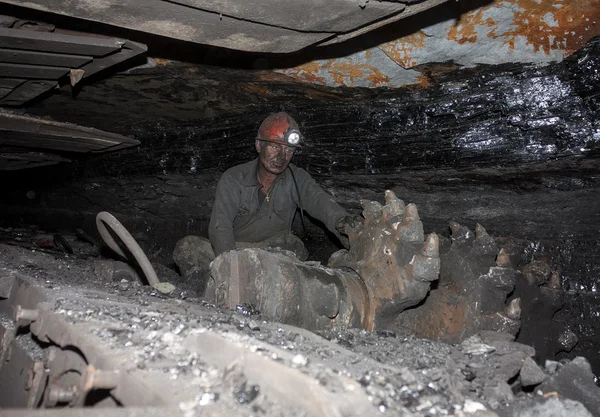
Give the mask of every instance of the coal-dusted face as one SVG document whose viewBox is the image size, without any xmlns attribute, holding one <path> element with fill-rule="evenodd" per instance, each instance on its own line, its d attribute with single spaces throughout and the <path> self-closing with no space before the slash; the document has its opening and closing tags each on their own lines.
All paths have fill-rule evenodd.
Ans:
<svg viewBox="0 0 600 417">
<path fill-rule="evenodd" d="M 283 144 L 259 140 L 256 140 L 255 144 L 257 152 L 259 153 L 259 160 L 262 167 L 269 173 L 277 175 L 283 173 L 288 166 L 292 158 L 295 151 L 295 147 L 288 146 Z"/>
</svg>

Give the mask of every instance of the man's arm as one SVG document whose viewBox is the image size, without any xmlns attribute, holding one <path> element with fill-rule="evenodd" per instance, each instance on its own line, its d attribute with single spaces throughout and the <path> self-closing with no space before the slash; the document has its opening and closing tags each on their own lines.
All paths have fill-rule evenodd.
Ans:
<svg viewBox="0 0 600 417">
<path fill-rule="evenodd" d="M 220 254 L 229 250 L 235 249 L 235 241 L 233 229 L 233 222 L 238 211 L 240 203 L 240 197 L 239 186 L 233 177 L 226 172 L 221 178 L 217 185 L 216 193 L 210 220 L 208 235 L 216 257 Z"/>
<path fill-rule="evenodd" d="M 336 228 L 336 223 L 341 219 L 348 215 L 348 212 L 335 201 L 333 197 L 326 192 L 305 170 L 297 167 L 289 168 L 293 170 L 297 183 L 303 208 L 312 216 L 319 220 L 346 245 L 347 239 L 340 234 Z"/>
</svg>

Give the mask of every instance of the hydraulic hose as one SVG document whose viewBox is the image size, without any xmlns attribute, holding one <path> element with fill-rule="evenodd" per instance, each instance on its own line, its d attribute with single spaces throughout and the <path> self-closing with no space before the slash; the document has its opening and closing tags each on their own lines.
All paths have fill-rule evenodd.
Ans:
<svg viewBox="0 0 600 417">
<path fill-rule="evenodd" d="M 119 245 L 114 239 L 107 228 L 107 224 L 113 232 L 119 237 L 138 263 L 144 274 L 150 286 L 160 283 L 155 271 L 147 257 L 139 245 L 131 235 L 119 221 L 114 216 L 107 212 L 103 211 L 98 213 L 96 219 L 96 224 L 99 232 L 103 240 L 111 249 L 124 258 L 127 258 L 127 256 Z"/>
</svg>

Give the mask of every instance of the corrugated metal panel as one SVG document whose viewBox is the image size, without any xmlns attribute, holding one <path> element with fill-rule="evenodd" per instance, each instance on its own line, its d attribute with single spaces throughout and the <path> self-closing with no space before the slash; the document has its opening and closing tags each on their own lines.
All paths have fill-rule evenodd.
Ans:
<svg viewBox="0 0 600 417">
<path fill-rule="evenodd" d="M 121 39 L 104 37 L 95 37 L 70 35 L 48 32 L 40 32 L 21 29 L 14 29 L 0 28 L 0 48 L 4 48 L 50 52 L 65 54 L 85 55 L 102 56 L 119 50 L 126 41 Z"/>
<path fill-rule="evenodd" d="M 21 21 L 3 15 L 0 27 L 0 106 L 21 106 L 63 83 L 70 82 L 74 84 L 100 71 L 144 53 L 148 50 L 145 45 L 122 39 L 85 34 L 76 34 L 54 33 L 54 25 L 28 25 L 26 21 Z M 73 70 L 77 70 L 76 77 L 71 77 Z M 33 27 L 37 30 L 28 30 Z"/>
</svg>

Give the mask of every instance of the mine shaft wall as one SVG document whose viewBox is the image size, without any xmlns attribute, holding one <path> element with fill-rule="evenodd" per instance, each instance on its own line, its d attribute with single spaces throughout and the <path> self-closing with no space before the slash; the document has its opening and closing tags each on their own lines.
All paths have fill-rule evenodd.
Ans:
<svg viewBox="0 0 600 417">
<path fill-rule="evenodd" d="M 141 146 L 107 156 L 86 157 L 71 164 L 4 174 L 5 194 L 0 207 L 3 227 L 27 223 L 71 234 L 76 227 L 94 234 L 96 213 L 105 209 L 119 218 L 155 261 L 168 262 L 176 239 L 188 234 L 205 234 L 216 183 L 223 170 L 254 157 L 253 139 L 261 119 L 272 111 L 286 110 L 298 120 L 307 142 L 293 161 L 307 170 L 350 212 L 360 212 L 359 199 L 382 200 L 384 189 L 393 189 L 400 198 L 417 204 L 426 229 L 447 235 L 447 222 L 452 219 L 472 228 L 479 222 L 494 236 L 509 236 L 523 240 L 524 262 L 543 255 L 562 269 L 563 287 L 577 296 L 563 319 L 574 322 L 585 308 L 587 318 L 600 314 L 596 291 L 600 281 L 600 264 L 597 252 L 600 223 L 600 116 L 600 38 L 595 38 L 581 50 L 559 64 L 483 66 L 439 74 L 429 88 L 390 90 L 333 89 L 297 83 L 286 77 L 258 72 L 239 72 L 183 65 L 133 71 L 86 87 L 75 97 L 66 89 L 27 109 L 28 113 L 129 135 L 141 141 Z M 329 244 L 318 227 L 311 226 L 316 254 Z M 592 325 L 585 334 L 599 334 Z"/>
</svg>

